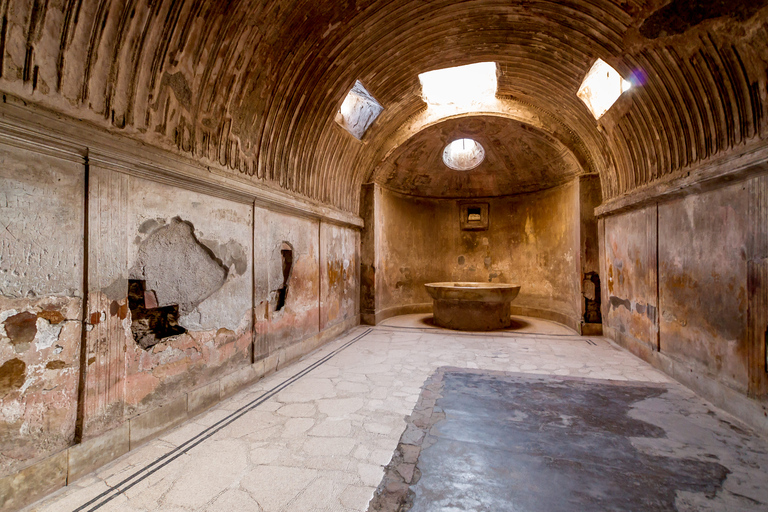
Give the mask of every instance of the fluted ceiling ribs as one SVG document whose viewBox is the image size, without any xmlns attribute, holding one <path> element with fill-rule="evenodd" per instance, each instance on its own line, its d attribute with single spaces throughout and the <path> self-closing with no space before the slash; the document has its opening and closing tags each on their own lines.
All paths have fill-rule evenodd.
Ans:
<svg viewBox="0 0 768 512">
<path fill-rule="evenodd" d="M 768 0 L 734 0 L 732 12 L 690 8 L 691 4 L 706 7 L 707 1 L 669 0 L 357 0 L 1 0 L 0 88 L 5 92 L 148 142 L 230 170 L 242 179 L 262 181 L 355 213 L 361 186 L 394 149 L 416 133 L 404 133 L 423 112 L 417 77 L 423 71 L 483 61 L 499 64 L 499 96 L 514 105 L 516 119 L 559 126 L 559 138 L 580 161 L 584 172 L 600 172 L 604 199 L 617 197 L 676 173 L 710 157 L 765 138 L 768 97 Z M 575 94 L 588 68 L 600 57 L 636 84 L 600 121 L 595 121 Z M 386 109 L 359 142 L 333 122 L 336 111 L 357 78 Z"/>
</svg>

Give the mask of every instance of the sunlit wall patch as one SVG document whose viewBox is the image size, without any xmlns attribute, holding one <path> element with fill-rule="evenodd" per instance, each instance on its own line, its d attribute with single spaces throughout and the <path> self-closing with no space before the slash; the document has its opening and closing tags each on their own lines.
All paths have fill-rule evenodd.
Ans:
<svg viewBox="0 0 768 512">
<path fill-rule="evenodd" d="M 361 139 L 366 132 L 383 110 L 383 106 L 368 92 L 360 81 L 357 79 L 354 85 L 347 95 L 336 115 L 335 121 L 357 139 Z"/>
<path fill-rule="evenodd" d="M 420 74 L 419 78 L 422 88 L 422 98 L 429 106 L 456 105 L 463 105 L 494 100 L 497 89 L 497 68 L 495 62 L 482 62 L 473 64 L 431 71 Z"/>
<path fill-rule="evenodd" d="M 479 143 L 472 139 L 466 138 L 462 138 L 453 141 L 446 146 L 443 152 L 443 160 L 446 166 L 454 170 L 461 171 L 467 171 L 475 168 L 481 164 L 485 157 L 485 153 L 484 149 Z"/>
<path fill-rule="evenodd" d="M 601 59 L 598 59 L 591 68 L 585 77 L 577 93 L 577 95 L 585 104 L 596 119 L 601 118 L 622 94 L 631 87 L 631 83 L 623 78 L 617 71 Z"/>
</svg>

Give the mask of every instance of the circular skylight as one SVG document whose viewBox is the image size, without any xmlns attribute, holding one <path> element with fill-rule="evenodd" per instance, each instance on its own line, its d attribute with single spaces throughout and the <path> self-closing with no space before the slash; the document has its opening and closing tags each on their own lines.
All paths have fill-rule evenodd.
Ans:
<svg viewBox="0 0 768 512">
<path fill-rule="evenodd" d="M 455 140 L 447 145 L 443 153 L 443 160 L 446 165 L 453 170 L 464 171 L 470 170 L 476 168 L 484 160 L 485 152 L 483 148 L 479 143 L 472 139 L 465 138 Z"/>
</svg>

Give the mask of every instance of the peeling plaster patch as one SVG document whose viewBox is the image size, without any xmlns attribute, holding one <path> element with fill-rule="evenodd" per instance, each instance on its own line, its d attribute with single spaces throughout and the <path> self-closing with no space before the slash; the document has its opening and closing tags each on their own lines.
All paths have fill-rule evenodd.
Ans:
<svg viewBox="0 0 768 512">
<path fill-rule="evenodd" d="M 14 309 L 10 309 L 2 312 L 0 312 L 0 336 L 9 337 L 5 329 L 5 325 L 4 324 L 7 319 L 12 316 L 18 314 L 18 310 Z"/>
<path fill-rule="evenodd" d="M 185 356 L 185 352 L 179 349 L 171 347 L 167 347 L 167 348 L 159 353 L 158 365 L 163 365 L 168 364 L 181 359 Z"/>
<path fill-rule="evenodd" d="M 46 320 L 52 324 L 58 324 L 62 323 L 65 319 L 64 315 L 60 311 L 54 310 L 44 310 L 37 313 L 38 318 L 41 318 Z"/>
<path fill-rule="evenodd" d="M 62 324 L 53 324 L 42 318 L 37 318 L 36 325 L 37 333 L 34 339 L 35 345 L 38 350 L 50 348 L 58 339 L 63 326 Z"/>
<path fill-rule="evenodd" d="M 123 299 L 127 296 L 128 290 L 128 279 L 121 276 L 113 281 L 110 285 L 106 287 L 101 290 L 106 296 L 110 300 L 114 301 L 118 301 Z"/>
<path fill-rule="evenodd" d="M 30 343 L 34 340 L 37 333 L 37 328 L 36 324 L 37 316 L 29 312 L 25 311 L 9 317 L 3 322 L 7 336 L 10 340 L 17 352 L 22 352 L 28 349 Z"/>
<path fill-rule="evenodd" d="M 156 219 L 149 219 L 145 221 L 140 225 L 138 229 L 139 233 L 144 234 L 148 234 L 165 225 L 166 223 L 165 219 L 158 218 Z"/>
<path fill-rule="evenodd" d="M 203 330 L 202 321 L 202 313 L 197 309 L 188 314 L 180 316 L 178 321 L 179 325 L 188 330 Z"/>
<path fill-rule="evenodd" d="M 201 239 L 200 242 L 208 248 L 222 263 L 224 267 L 231 268 L 234 264 L 234 270 L 238 275 L 242 275 L 247 271 L 248 265 L 248 257 L 246 248 L 236 241 L 231 240 L 225 244 L 221 244 L 214 240 Z"/>
<path fill-rule="evenodd" d="M 26 363 L 17 358 L 6 361 L 0 368 L 0 396 L 4 396 L 13 390 L 21 388 L 24 384 L 26 376 Z"/>
<path fill-rule="evenodd" d="M 611 296 L 609 300 L 611 309 L 616 309 L 620 307 L 623 307 L 630 311 L 632 310 L 631 301 L 628 299 L 622 299 L 615 296 Z"/>
<path fill-rule="evenodd" d="M 15 400 L 11 400 L 7 402 L 0 402 L 0 416 L 5 422 L 10 424 L 15 423 L 20 420 L 25 411 L 24 405 L 21 401 Z M 3 381 L 2 377 L 0 377 L 0 397 L 3 393 L 2 388 Z M 0 367 L 0 375 L 2 372 L 2 367 Z"/>
<path fill-rule="evenodd" d="M 63 361 L 59 360 L 55 360 L 53 361 L 49 361 L 46 365 L 46 369 L 53 370 L 57 370 L 62 369 L 66 367 L 66 363 Z"/>
<path fill-rule="evenodd" d="M 130 279 L 145 281 L 147 289 L 155 292 L 159 307 L 178 305 L 181 314 L 190 313 L 195 307 L 223 286 L 229 272 L 208 247 L 201 244 L 195 236 L 192 224 L 176 217 L 166 226 L 161 227 L 150 234 L 140 245 L 135 265 L 131 271 Z"/>
</svg>

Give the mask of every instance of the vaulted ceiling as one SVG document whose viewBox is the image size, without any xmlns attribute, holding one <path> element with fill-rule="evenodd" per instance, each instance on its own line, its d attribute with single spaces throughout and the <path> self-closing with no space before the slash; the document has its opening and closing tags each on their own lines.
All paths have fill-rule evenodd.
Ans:
<svg viewBox="0 0 768 512">
<path fill-rule="evenodd" d="M 449 119 L 423 129 L 398 147 L 375 171 L 373 178 L 384 186 L 405 194 L 434 197 L 487 197 L 530 192 L 557 185 L 583 172 L 578 160 L 564 144 L 550 135 L 527 124 L 500 116 L 470 116 Z M 468 137 L 480 143 L 486 156 L 476 168 L 469 171 L 450 170 L 443 162 L 443 150 L 450 141 Z"/>
<path fill-rule="evenodd" d="M 264 182 L 348 211 L 357 212 L 360 184 L 376 177 L 374 171 L 414 135 L 444 120 L 430 118 L 420 97 L 419 72 L 482 61 L 498 62 L 500 115 L 550 133 L 574 155 L 584 173 L 600 173 L 604 199 L 611 199 L 667 177 L 681 175 L 709 157 L 759 143 L 767 134 L 768 9 L 766 0 L 490 0 L 312 0 L 5 0 L 0 6 L 3 14 L 0 87 L 4 92 L 229 170 L 235 178 Z M 636 85 L 598 122 L 574 94 L 595 58 L 602 58 Z M 359 78 L 385 109 L 360 142 L 335 124 L 334 115 L 354 81 Z"/>
</svg>

